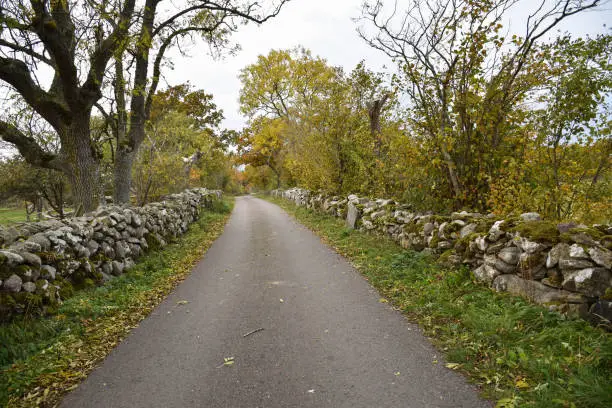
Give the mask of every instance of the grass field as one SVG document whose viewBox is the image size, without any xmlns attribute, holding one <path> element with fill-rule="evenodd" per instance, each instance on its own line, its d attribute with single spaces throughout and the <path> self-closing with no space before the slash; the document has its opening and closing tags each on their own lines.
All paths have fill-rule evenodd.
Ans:
<svg viewBox="0 0 612 408">
<path fill-rule="evenodd" d="M 579 319 L 573 320 L 517 297 L 495 292 L 475 282 L 468 269 L 447 269 L 437 265 L 434 260 L 416 252 L 405 250 L 388 238 L 347 229 L 343 220 L 296 206 L 292 202 L 276 199 L 269 199 L 284 208 L 299 221 L 321 236 L 323 240 L 347 258 L 386 299 L 423 328 L 425 333 L 439 349 L 446 354 L 448 368 L 463 372 L 473 382 L 480 386 L 484 397 L 497 401 L 497 408 L 531 407 L 546 408 L 612 408 L 612 335 Z"/>
<path fill-rule="evenodd" d="M 18 222 L 26 222 L 26 212 L 24 208 L 0 208 L 0 225 L 13 223 Z"/>
</svg>

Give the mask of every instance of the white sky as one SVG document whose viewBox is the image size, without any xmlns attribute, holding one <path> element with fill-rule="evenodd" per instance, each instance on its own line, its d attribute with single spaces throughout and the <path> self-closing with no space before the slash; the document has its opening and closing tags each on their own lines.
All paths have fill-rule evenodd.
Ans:
<svg viewBox="0 0 612 408">
<path fill-rule="evenodd" d="M 238 101 L 240 86 L 238 75 L 241 69 L 250 64 L 254 63 L 259 55 L 266 55 L 271 49 L 286 49 L 301 45 L 311 50 L 313 54 L 326 59 L 331 65 L 342 66 L 347 72 L 353 69 L 361 60 L 365 60 L 368 67 L 376 71 L 381 71 L 385 65 L 392 69 L 393 64 L 381 53 L 368 47 L 359 37 L 356 31 L 358 24 L 351 19 L 359 17 L 362 0 L 292 0 L 283 9 L 278 17 L 259 26 L 252 25 L 244 26 L 231 38 L 243 48 L 234 56 L 228 56 L 219 61 L 215 61 L 208 55 L 205 47 L 194 48 L 189 51 L 190 57 L 173 56 L 174 70 L 165 72 L 165 78 L 168 84 L 174 85 L 188 81 L 197 88 L 213 94 L 216 104 L 224 110 L 225 120 L 222 126 L 238 130 L 243 127 L 245 120 L 238 111 Z M 612 9 L 609 4 L 602 8 L 571 17 L 558 27 L 563 31 L 568 31 L 574 35 L 595 34 L 606 30 L 603 25 L 612 23 Z M 511 28 L 521 34 L 523 29 L 528 6 L 533 6 L 537 3 L 532 0 L 525 0 L 520 4 L 522 8 L 514 11 L 510 16 Z"/>
</svg>

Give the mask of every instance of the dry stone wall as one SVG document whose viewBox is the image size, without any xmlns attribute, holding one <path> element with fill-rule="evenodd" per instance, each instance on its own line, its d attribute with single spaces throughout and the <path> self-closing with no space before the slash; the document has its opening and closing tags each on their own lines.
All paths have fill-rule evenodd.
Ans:
<svg viewBox="0 0 612 408">
<path fill-rule="evenodd" d="M 53 220 L 0 228 L 0 320 L 8 318 L 12 315 L 29 311 L 43 312 L 60 304 L 62 300 L 71 295 L 74 288 L 90 286 L 108 281 L 130 269 L 137 258 L 147 251 L 164 247 L 168 241 L 186 232 L 190 224 L 198 219 L 201 209 L 209 206 L 221 196 L 221 192 L 198 188 L 165 197 L 165 201 L 148 204 L 142 207 L 106 206 L 84 216 L 63 220 Z"/>
<path fill-rule="evenodd" d="M 574 223 L 555 223 L 542 220 L 537 213 L 526 213 L 519 216 L 501 219 L 493 215 L 463 212 L 455 212 L 448 216 L 413 212 L 409 206 L 387 199 L 372 199 L 350 195 L 346 197 L 328 195 L 296 188 L 288 190 L 274 190 L 272 195 L 293 201 L 297 205 L 320 211 L 345 219 L 348 227 L 389 236 L 404 247 L 437 255 L 440 263 L 448 265 L 468 265 L 476 279 L 498 291 L 503 291 L 526 297 L 535 302 L 564 313 L 578 315 L 598 323 L 609 323 L 612 317 L 612 225 L 581 225 Z"/>
</svg>

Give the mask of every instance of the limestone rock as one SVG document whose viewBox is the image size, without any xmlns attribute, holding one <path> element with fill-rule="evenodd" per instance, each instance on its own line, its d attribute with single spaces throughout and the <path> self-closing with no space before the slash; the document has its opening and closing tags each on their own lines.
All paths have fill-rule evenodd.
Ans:
<svg viewBox="0 0 612 408">
<path fill-rule="evenodd" d="M 490 229 L 489 231 L 488 238 L 490 242 L 495 242 L 497 241 L 505 235 L 505 233 L 501 228 L 505 221 L 503 220 L 499 220 L 501 221 L 496 221 Z"/>
<path fill-rule="evenodd" d="M 552 248 L 548 253 L 546 263 L 546 267 L 550 269 L 558 264 L 560 259 L 569 257 L 569 250 L 570 246 L 565 243 L 559 243 Z"/>
<path fill-rule="evenodd" d="M 501 275 L 501 272 L 488 264 L 484 264 L 479 267 L 473 271 L 475 277 L 478 281 L 489 284 L 493 282 L 495 278 Z"/>
<path fill-rule="evenodd" d="M 589 248 L 588 252 L 591 258 L 596 264 L 608 269 L 612 269 L 612 251 L 606 249 L 595 247 L 591 247 L 593 248 Z"/>
<path fill-rule="evenodd" d="M 609 301 L 600 299 L 592 305 L 589 311 L 592 316 L 591 319 L 594 323 L 599 324 L 603 324 L 609 327 L 612 325 L 612 301 Z"/>
<path fill-rule="evenodd" d="M 0 250 L 0 264 L 4 264 L 7 268 L 12 268 L 18 265 L 24 264 L 24 260 L 22 256 L 13 252 Z"/>
<path fill-rule="evenodd" d="M 7 291 L 16 293 L 21 291 L 23 281 L 22 280 L 18 275 L 14 274 L 7 279 L 3 281 L 3 289 Z"/>
<path fill-rule="evenodd" d="M 532 254 L 543 250 L 547 247 L 540 243 L 529 240 L 528 238 L 518 236 L 513 239 L 514 243 L 525 252 Z"/>
<path fill-rule="evenodd" d="M 22 286 L 22 290 L 26 292 L 33 293 L 36 291 L 36 284 L 32 282 L 24 282 Z"/>
<path fill-rule="evenodd" d="M 564 275 L 564 280 L 562 284 L 563 288 L 568 290 L 580 292 L 590 297 L 597 297 L 601 296 L 605 293 L 606 289 L 612 286 L 612 273 L 604 268 L 588 268 L 565 274 Z"/>
<path fill-rule="evenodd" d="M 122 274 L 124 269 L 124 265 L 122 262 L 116 261 L 112 261 L 112 274 L 116 276 L 118 276 Z"/>
<path fill-rule="evenodd" d="M 520 217 L 523 221 L 527 222 L 532 221 L 540 221 L 541 219 L 541 215 L 535 212 L 527 212 L 529 213 L 524 213 L 520 215 Z"/>
<path fill-rule="evenodd" d="M 361 216 L 361 212 L 357 206 L 353 202 L 349 202 L 347 208 L 347 216 L 346 221 L 347 227 L 351 229 L 355 229 L 358 221 L 359 220 Z"/>
<path fill-rule="evenodd" d="M 574 244 L 570 246 L 569 251 L 569 256 L 570 258 L 579 259 L 589 259 L 589 255 L 586 252 L 583 247 L 577 244 Z"/>
<path fill-rule="evenodd" d="M 53 266 L 47 265 L 42 265 L 40 269 L 41 275 L 42 278 L 51 280 L 55 280 L 57 271 Z"/>
<path fill-rule="evenodd" d="M 496 277 L 493 283 L 493 288 L 498 291 L 503 292 L 507 292 L 525 297 L 539 304 L 554 303 L 587 303 L 588 299 L 584 296 L 580 294 L 553 288 L 536 281 L 528 280 L 523 279 L 515 275 L 506 274 Z"/>
<path fill-rule="evenodd" d="M 559 261 L 559 267 L 564 270 L 573 270 L 590 268 L 594 266 L 594 263 L 588 260 L 583 259 L 561 258 Z"/>
<path fill-rule="evenodd" d="M 499 259 L 510 265 L 517 265 L 519 261 L 521 252 L 520 248 L 514 247 L 508 247 L 500 250 L 500 251 L 497 255 Z"/>
<path fill-rule="evenodd" d="M 470 223 L 461 228 L 459 235 L 461 239 L 475 232 L 477 228 L 477 224 L 471 223 Z"/>
<path fill-rule="evenodd" d="M 488 243 L 485 238 L 486 237 L 480 236 L 475 239 L 475 243 L 477 248 L 482 252 L 484 252 L 486 251 L 488 247 Z"/>
</svg>

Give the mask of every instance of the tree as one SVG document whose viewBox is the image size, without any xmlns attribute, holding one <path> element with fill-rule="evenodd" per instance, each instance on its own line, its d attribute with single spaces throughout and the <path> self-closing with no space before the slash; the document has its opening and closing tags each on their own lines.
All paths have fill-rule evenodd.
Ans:
<svg viewBox="0 0 612 408">
<path fill-rule="evenodd" d="M 100 154 L 91 138 L 90 123 L 92 110 L 102 96 L 102 89 L 107 66 L 112 57 L 115 61 L 115 89 L 118 117 L 116 129 L 117 143 L 115 159 L 115 195 L 118 202 L 129 201 L 130 176 L 133 159 L 144 138 L 144 129 L 159 80 L 166 50 L 180 39 L 195 33 L 211 41 L 224 38 L 224 34 L 236 30 L 238 21 L 250 21 L 261 23 L 277 15 L 288 0 L 279 0 L 268 13 L 256 2 L 239 3 L 231 0 L 207 1 L 191 1 L 167 15 L 157 10 L 161 0 L 146 0 L 139 11 L 134 0 L 72 2 L 66 1 L 32 0 L 29 6 L 16 2 L 0 2 L 0 78 L 16 92 L 46 121 L 54 128 L 61 142 L 60 154 L 51 154 L 26 135 L 16 125 L 5 120 L 0 121 L 0 133 L 2 139 L 15 145 L 28 162 L 35 166 L 55 169 L 64 172 L 70 180 L 76 200 L 85 211 L 92 210 L 97 204 Z M 123 62 L 124 54 L 129 51 L 134 60 L 128 112 Z M 53 78 L 48 88 L 41 86 L 37 75 L 42 65 L 51 70 Z M 149 59 L 156 50 L 154 61 Z M 97 106 L 105 114 L 103 106 Z"/>
<path fill-rule="evenodd" d="M 0 199 L 7 199 L 16 197 L 26 202 L 26 208 L 30 202 L 33 210 L 37 212 L 37 216 L 40 221 L 45 201 L 57 214 L 58 218 L 64 218 L 64 205 L 67 198 L 66 180 L 62 173 L 55 170 L 37 168 L 30 165 L 21 158 L 17 157 L 6 161 L 0 161 Z M 28 210 L 28 219 L 30 215 L 30 211 Z"/>
<path fill-rule="evenodd" d="M 280 188 L 285 163 L 287 136 L 287 126 L 286 122 L 279 118 L 273 119 L 261 118 L 252 123 L 250 127 L 244 130 L 238 142 L 238 152 L 241 164 L 257 167 L 267 166 L 274 174 L 276 179 L 275 184 L 275 188 Z"/>
<path fill-rule="evenodd" d="M 515 150 L 524 136 L 521 125 L 525 117 L 521 107 L 535 85 L 546 79 L 538 61 L 533 58 L 536 43 L 562 21 L 571 16 L 599 5 L 599 0 L 586 1 L 560 0 L 551 3 L 542 2 L 528 18 L 524 37 L 507 38 L 503 35 L 501 21 L 508 11 L 521 2 L 514 0 L 496 0 L 483 2 L 444 0 L 425 1 L 411 0 L 403 10 L 397 5 L 389 12 L 381 0 L 365 2 L 361 20 L 375 30 L 372 36 L 363 27 L 359 33 L 370 45 L 391 57 L 398 64 L 397 86 L 410 98 L 408 118 L 410 130 L 423 139 L 432 159 L 432 164 L 445 170 L 445 179 L 438 194 L 443 198 L 452 198 L 455 207 L 467 206 L 486 210 L 490 181 L 495 179 L 503 165 L 504 158 Z"/>
</svg>

